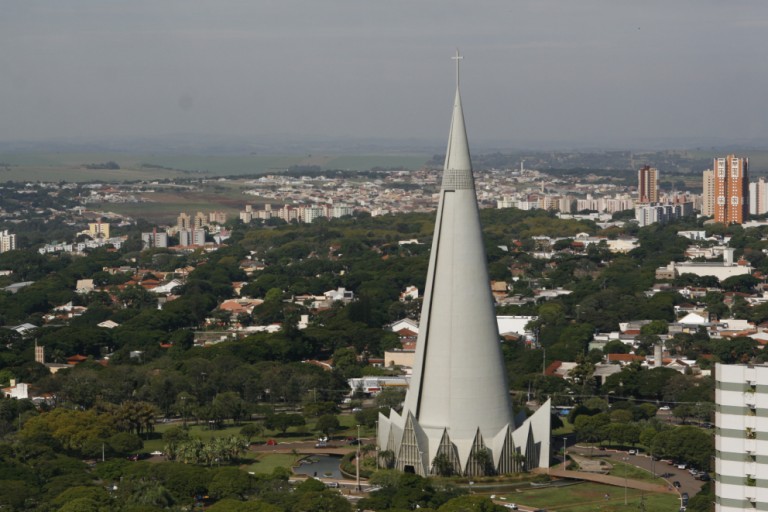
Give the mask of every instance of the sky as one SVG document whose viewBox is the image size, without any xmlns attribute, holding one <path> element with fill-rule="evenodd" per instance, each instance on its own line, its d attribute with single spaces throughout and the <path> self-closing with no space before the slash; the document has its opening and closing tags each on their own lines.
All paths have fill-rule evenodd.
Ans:
<svg viewBox="0 0 768 512">
<path fill-rule="evenodd" d="M 447 135 L 455 86 L 454 51 L 463 53 L 461 89 L 470 142 L 512 148 L 640 147 L 684 147 L 720 143 L 749 144 L 768 147 L 768 65 L 768 2 L 761 0 L 464 0 L 0 0 L 0 142 L 59 139 L 97 140 L 165 136 L 307 139 L 378 139 L 394 141 L 443 141 Z"/>
</svg>

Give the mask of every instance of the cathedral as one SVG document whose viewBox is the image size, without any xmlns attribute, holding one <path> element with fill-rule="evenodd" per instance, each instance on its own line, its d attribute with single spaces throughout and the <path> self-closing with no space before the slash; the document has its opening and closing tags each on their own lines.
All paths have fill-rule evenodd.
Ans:
<svg viewBox="0 0 768 512">
<path fill-rule="evenodd" d="M 550 402 L 546 403 L 529 418 L 515 417 L 509 395 L 487 266 L 459 86 L 459 54 L 455 56 L 457 68 L 456 91 L 424 297 L 413 373 L 402 411 L 379 416 L 377 437 L 379 450 L 390 452 L 396 469 L 421 475 L 449 474 L 471 476 L 511 473 L 549 466 L 550 426 Z"/>
</svg>

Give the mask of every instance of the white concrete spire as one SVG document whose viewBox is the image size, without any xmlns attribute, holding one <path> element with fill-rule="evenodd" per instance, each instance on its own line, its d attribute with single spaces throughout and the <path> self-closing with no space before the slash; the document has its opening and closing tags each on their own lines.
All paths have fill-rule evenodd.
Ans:
<svg viewBox="0 0 768 512">
<path fill-rule="evenodd" d="M 444 167 L 443 187 L 447 186 L 451 187 L 455 185 L 452 179 L 462 177 L 458 182 L 467 186 L 473 186 L 471 162 L 460 92 L 460 71 L 459 64 L 462 58 L 457 49 L 456 55 L 451 58 L 456 60 L 456 90 L 453 110 Z"/>
<path fill-rule="evenodd" d="M 494 471 L 505 472 L 521 470 L 519 454 L 526 459 L 525 468 L 548 465 L 548 447 L 542 455 L 543 439 L 532 440 L 531 420 L 524 423 L 518 432 L 509 395 L 488 273 L 458 81 L 458 64 L 461 57 L 457 51 L 457 85 L 424 297 L 413 371 L 402 414 L 392 411 L 389 417 L 379 416 L 379 441 L 380 449 L 395 451 L 397 468 L 427 474 L 434 470 L 432 462 L 437 455 L 448 457 L 456 473 L 473 475 L 484 474 L 489 468 L 480 468 L 474 455 L 485 449 L 494 459 Z M 536 430 L 549 442 L 549 411 L 536 417 Z"/>
</svg>

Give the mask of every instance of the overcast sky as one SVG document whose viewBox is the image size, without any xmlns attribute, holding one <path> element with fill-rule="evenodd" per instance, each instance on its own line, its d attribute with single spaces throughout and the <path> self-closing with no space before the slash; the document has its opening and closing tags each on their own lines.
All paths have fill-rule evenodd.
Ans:
<svg viewBox="0 0 768 512">
<path fill-rule="evenodd" d="M 656 140 L 759 142 L 768 138 L 768 1 L 679 0 L 649 1 L 625 0 L 167 0 L 0 0 L 0 141 L 77 137 L 98 139 L 175 134 L 308 137 L 344 137 L 443 140 L 447 134 L 454 87 L 452 55 L 457 46 L 465 56 L 462 65 L 462 93 L 470 141 L 498 141 L 511 147 L 534 145 L 624 145 L 637 148 Z"/>
</svg>

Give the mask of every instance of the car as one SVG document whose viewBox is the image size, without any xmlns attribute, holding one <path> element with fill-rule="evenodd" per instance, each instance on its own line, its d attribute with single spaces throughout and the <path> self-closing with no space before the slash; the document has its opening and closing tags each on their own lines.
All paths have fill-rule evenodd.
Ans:
<svg viewBox="0 0 768 512">
<path fill-rule="evenodd" d="M 711 479 L 710 475 L 708 473 L 704 472 L 699 474 L 695 477 L 697 480 L 704 481 L 710 481 Z"/>
<path fill-rule="evenodd" d="M 323 448 L 327 447 L 327 443 L 325 442 L 319 442 L 315 444 L 315 448 Z"/>
<path fill-rule="evenodd" d="M 504 507 L 513 510 L 518 510 L 518 506 L 516 504 L 512 503 L 507 503 L 509 504 L 504 504 Z"/>
<path fill-rule="evenodd" d="M 339 488 L 340 486 L 339 482 L 332 481 L 334 482 L 330 482 L 326 483 L 326 487 L 331 488 Z"/>
<path fill-rule="evenodd" d="M 689 497 L 688 493 L 684 492 L 681 496 L 681 501 L 683 506 L 686 507 L 688 503 L 689 499 Z"/>
<path fill-rule="evenodd" d="M 677 467 L 678 469 L 685 470 L 687 466 L 685 463 L 680 463 L 682 464 L 678 464 Z"/>
<path fill-rule="evenodd" d="M 362 410 L 362 408 L 358 407 L 356 407 L 352 409 L 352 412 L 361 412 Z"/>
<path fill-rule="evenodd" d="M 661 473 L 660 477 L 665 479 L 674 476 L 673 473 L 667 472 L 666 472 L 662 474 Z"/>
<path fill-rule="evenodd" d="M 358 439 L 353 439 L 348 442 L 349 445 L 357 445 L 361 444 L 361 441 Z"/>
<path fill-rule="evenodd" d="M 681 483 L 679 481 L 675 481 L 674 480 L 673 485 L 675 488 L 679 488 L 681 487 Z"/>
<path fill-rule="evenodd" d="M 628 455 L 635 455 L 637 454 L 637 450 L 632 449 L 634 450 L 628 450 Z"/>
<path fill-rule="evenodd" d="M 664 411 L 669 411 L 670 409 L 670 407 L 665 405 L 666 406 L 661 406 L 659 409 L 659 410 Z"/>
</svg>

